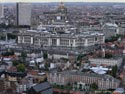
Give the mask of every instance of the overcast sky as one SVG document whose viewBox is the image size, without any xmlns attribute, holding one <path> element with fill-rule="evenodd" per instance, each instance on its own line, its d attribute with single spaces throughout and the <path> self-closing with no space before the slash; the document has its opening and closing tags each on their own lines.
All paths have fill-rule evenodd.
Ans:
<svg viewBox="0 0 125 94">
<path fill-rule="evenodd" d="M 65 2 L 125 2 L 125 0 L 0 0 L 0 2 L 62 2 L 60 1 Z"/>
</svg>

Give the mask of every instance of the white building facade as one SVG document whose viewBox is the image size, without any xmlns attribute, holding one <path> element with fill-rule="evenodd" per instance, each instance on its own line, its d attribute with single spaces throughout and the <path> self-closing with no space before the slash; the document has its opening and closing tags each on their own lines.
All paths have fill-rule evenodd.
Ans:
<svg viewBox="0 0 125 94">
<path fill-rule="evenodd" d="M 119 67 L 122 63 L 123 59 L 121 58 L 113 58 L 109 59 L 103 58 L 91 58 L 89 59 L 90 63 L 90 64 L 99 65 L 112 66 L 118 65 L 117 66 Z"/>
<path fill-rule="evenodd" d="M 78 34 L 54 34 L 46 32 L 40 32 L 29 30 L 31 31 L 27 31 L 21 32 L 18 34 L 18 43 L 27 44 L 35 45 L 40 46 L 47 46 L 62 47 L 85 47 L 92 46 L 96 44 L 103 44 L 105 40 L 105 35 L 104 37 L 103 33 L 93 32 L 85 32 Z"/>
</svg>

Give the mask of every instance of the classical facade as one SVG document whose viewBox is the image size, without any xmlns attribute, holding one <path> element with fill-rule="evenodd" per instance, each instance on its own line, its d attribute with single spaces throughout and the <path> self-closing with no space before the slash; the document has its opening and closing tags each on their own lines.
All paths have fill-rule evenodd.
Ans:
<svg viewBox="0 0 125 94">
<path fill-rule="evenodd" d="M 64 34 L 53 34 L 46 31 L 44 32 L 39 32 L 35 30 L 27 30 L 29 31 L 20 32 L 18 35 L 18 43 L 25 44 L 33 45 L 42 46 L 46 46 L 61 47 L 85 47 L 92 46 L 96 44 L 100 44 L 104 43 L 105 38 L 103 34 L 104 33 L 95 32 L 93 31 L 89 32 L 85 32 L 77 34 L 78 33 Z"/>
</svg>

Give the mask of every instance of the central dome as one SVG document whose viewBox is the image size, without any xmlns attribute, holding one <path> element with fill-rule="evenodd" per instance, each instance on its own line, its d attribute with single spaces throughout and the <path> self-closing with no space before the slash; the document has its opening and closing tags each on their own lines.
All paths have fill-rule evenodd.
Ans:
<svg viewBox="0 0 125 94">
<path fill-rule="evenodd" d="M 59 5 L 58 10 L 60 12 L 67 12 L 67 8 L 65 7 L 63 2 L 62 1 Z"/>
</svg>

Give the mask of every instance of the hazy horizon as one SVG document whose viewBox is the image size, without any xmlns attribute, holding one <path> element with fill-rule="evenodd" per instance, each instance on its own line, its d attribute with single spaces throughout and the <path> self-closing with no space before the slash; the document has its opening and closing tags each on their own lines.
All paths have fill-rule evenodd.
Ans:
<svg viewBox="0 0 125 94">
<path fill-rule="evenodd" d="M 21 2 L 25 2 L 38 3 L 45 3 L 58 2 L 80 2 L 91 3 L 95 3 L 93 2 L 98 3 L 104 3 L 102 2 L 107 3 L 125 3 L 125 0 L 88 0 L 90 1 L 86 0 L 0 0 L 0 2 L 7 3 Z"/>
<path fill-rule="evenodd" d="M 84 4 L 88 3 L 93 4 L 91 3 L 95 4 L 98 3 L 96 4 L 101 4 L 105 3 L 109 4 L 107 3 L 112 4 L 113 3 L 118 4 L 116 3 L 121 4 L 125 4 L 125 2 L 80 2 L 82 1 L 74 2 L 70 1 L 68 2 L 63 2 L 66 3 L 86 3 Z M 58 2 L 20 2 L 23 3 L 60 3 L 62 1 Z M 19 2 L 1 2 L 0 0 L 0 3 L 21 3 Z"/>
</svg>

